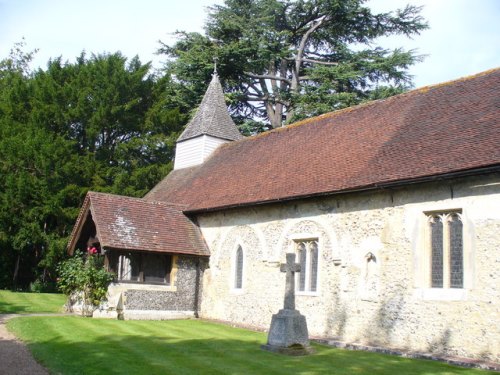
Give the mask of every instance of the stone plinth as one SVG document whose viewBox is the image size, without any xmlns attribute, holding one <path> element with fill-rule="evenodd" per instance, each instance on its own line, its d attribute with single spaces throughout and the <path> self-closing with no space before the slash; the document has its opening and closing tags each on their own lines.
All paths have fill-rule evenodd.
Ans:
<svg viewBox="0 0 500 375">
<path fill-rule="evenodd" d="M 288 355 L 304 355 L 312 353 L 312 349 L 309 344 L 307 325 L 305 317 L 296 310 L 286 309 L 282 309 L 277 314 L 273 314 L 272 320 L 268 337 L 268 341 L 266 345 L 262 345 L 262 349 Z"/>
</svg>

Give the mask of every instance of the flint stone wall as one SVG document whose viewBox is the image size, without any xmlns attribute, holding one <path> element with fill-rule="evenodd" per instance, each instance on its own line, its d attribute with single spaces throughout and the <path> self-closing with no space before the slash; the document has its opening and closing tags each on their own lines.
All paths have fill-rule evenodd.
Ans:
<svg viewBox="0 0 500 375">
<path fill-rule="evenodd" d="M 353 194 L 237 209 L 199 215 L 197 219 L 211 253 L 209 269 L 204 274 L 201 316 L 268 330 L 272 315 L 282 308 L 286 277 L 279 269 L 279 264 L 285 262 L 285 253 L 294 251 L 294 239 L 319 238 L 318 289 L 316 293 L 296 293 L 296 308 L 306 317 L 310 335 L 354 343 L 499 361 L 500 340 L 499 289 L 500 279 L 499 260 L 500 238 L 500 174 L 486 176 L 359 194 Z M 427 261 L 422 255 L 427 242 L 423 228 L 427 225 L 425 211 L 462 209 L 464 225 L 464 249 L 466 253 L 465 288 L 457 290 L 432 290 L 423 284 L 422 266 Z M 237 247 L 242 246 L 244 257 L 242 289 L 234 289 L 234 259 Z M 367 262 L 369 252 L 375 256 L 376 262 Z"/>
<path fill-rule="evenodd" d="M 197 282 L 197 278 L 201 279 L 201 275 L 206 265 L 206 260 L 203 258 L 199 258 L 179 255 L 177 259 L 177 271 L 174 291 L 166 291 L 150 289 L 145 284 L 144 289 L 127 289 L 124 293 L 124 306 L 125 310 L 134 310 L 139 311 L 143 310 L 166 311 L 198 311 L 200 307 L 195 305 L 199 298 L 201 289 Z"/>
</svg>

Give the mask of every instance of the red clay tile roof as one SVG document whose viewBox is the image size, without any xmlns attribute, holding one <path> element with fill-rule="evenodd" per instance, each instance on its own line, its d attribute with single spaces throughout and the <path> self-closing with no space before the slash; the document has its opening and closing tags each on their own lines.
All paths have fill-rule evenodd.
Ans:
<svg viewBox="0 0 500 375">
<path fill-rule="evenodd" d="M 500 69 L 495 69 L 470 77 L 416 90 L 400 95 L 316 117 L 299 123 L 221 146 L 205 163 L 199 166 L 173 171 L 147 195 L 146 199 L 185 204 L 188 212 L 193 212 L 276 201 L 318 195 L 373 188 L 380 185 L 409 181 L 500 165 L 500 136 L 499 109 Z"/>
<path fill-rule="evenodd" d="M 98 238 L 102 247 L 107 248 L 136 250 L 187 254 L 208 256 L 209 252 L 198 227 L 191 222 L 181 211 L 181 207 L 166 203 L 146 201 L 141 199 L 94 192 L 88 192 L 85 201 L 70 238 L 69 250 L 72 252 L 89 211 L 96 226 Z"/>
</svg>

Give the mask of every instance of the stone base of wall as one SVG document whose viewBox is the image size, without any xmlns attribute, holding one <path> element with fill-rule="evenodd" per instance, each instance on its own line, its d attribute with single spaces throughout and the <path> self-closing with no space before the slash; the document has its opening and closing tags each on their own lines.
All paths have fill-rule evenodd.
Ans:
<svg viewBox="0 0 500 375">
<path fill-rule="evenodd" d="M 94 311 L 92 317 L 94 318 L 113 319 L 120 319 L 120 317 L 117 311 L 115 310 L 110 310 L 98 309 Z"/>
<path fill-rule="evenodd" d="M 128 320 L 162 320 L 185 319 L 191 319 L 196 318 L 196 313 L 193 311 L 174 311 L 152 310 L 126 310 L 118 311 L 111 309 L 96 309 L 91 316 L 94 318 Z M 76 311 L 74 310 L 75 313 L 81 314 L 81 310 Z"/>
<path fill-rule="evenodd" d="M 196 317 L 194 311 L 169 311 L 147 310 L 123 310 L 123 320 L 161 320 L 184 319 L 191 319 Z"/>
</svg>

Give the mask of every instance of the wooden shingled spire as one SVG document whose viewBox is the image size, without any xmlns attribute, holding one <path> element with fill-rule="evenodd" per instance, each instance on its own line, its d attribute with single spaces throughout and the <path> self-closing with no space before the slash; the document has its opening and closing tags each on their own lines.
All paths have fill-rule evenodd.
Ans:
<svg viewBox="0 0 500 375">
<path fill-rule="evenodd" d="M 216 69 L 216 63 L 215 61 L 213 76 L 197 112 L 188 124 L 183 132 L 177 141 L 174 169 L 181 169 L 201 164 L 222 144 L 238 140 L 243 138 L 228 112 L 224 97 L 223 90 Z"/>
<path fill-rule="evenodd" d="M 185 141 L 202 135 L 206 135 L 231 141 L 238 140 L 243 137 L 230 116 L 225 102 L 223 90 L 215 67 L 213 76 L 196 114 L 188 124 L 179 138 L 177 142 Z"/>
</svg>

